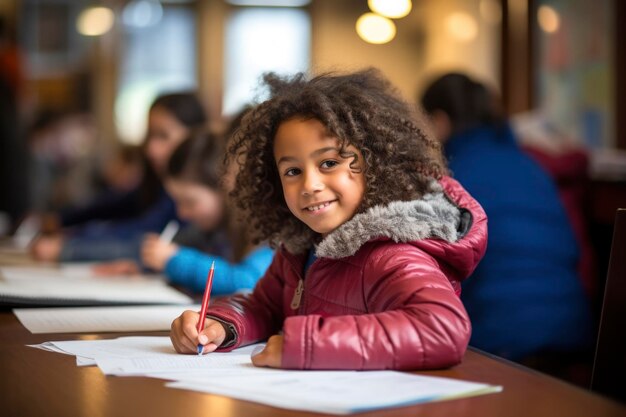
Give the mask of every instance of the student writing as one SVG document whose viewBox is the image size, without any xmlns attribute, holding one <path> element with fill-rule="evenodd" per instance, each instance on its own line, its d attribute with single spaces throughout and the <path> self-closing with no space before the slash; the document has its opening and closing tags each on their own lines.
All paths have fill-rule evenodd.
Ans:
<svg viewBox="0 0 626 417">
<path fill-rule="evenodd" d="M 204 126 L 208 120 L 199 98 L 194 93 L 182 92 L 159 96 L 151 105 L 148 115 L 148 131 L 142 148 L 146 163 L 141 184 L 131 191 L 120 195 L 105 195 L 86 206 L 73 210 L 62 212 L 58 220 L 62 226 L 73 226 L 62 233 L 43 236 L 33 243 L 31 251 L 36 260 L 49 261 L 85 261 L 117 259 L 121 257 L 138 256 L 139 244 L 144 233 L 160 231 L 169 221 L 175 218 L 175 209 L 173 201 L 163 188 L 162 177 L 171 153 L 189 134 L 192 130 Z"/>
<path fill-rule="evenodd" d="M 157 272 L 164 272 L 170 282 L 186 287 L 199 294 L 204 290 L 207 274 L 213 261 L 219 273 L 213 283 L 213 294 L 228 294 L 253 288 L 257 281 L 264 273 L 272 260 L 273 252 L 267 245 L 252 246 L 246 245 L 247 235 L 243 233 L 235 234 L 229 224 L 227 202 L 221 187 L 223 150 L 220 139 L 214 135 L 196 131 L 174 151 L 164 172 L 165 189 L 175 202 L 178 216 L 191 224 L 176 235 L 176 243 L 161 240 L 158 234 L 148 234 L 141 244 L 141 260 L 143 265 Z M 107 274 L 138 272 L 139 266 L 131 261 L 121 261 L 97 266 L 96 272 Z M 236 253 L 235 248 L 242 245 L 248 246 L 245 253 Z"/>
<path fill-rule="evenodd" d="M 232 196 L 245 214 L 255 238 L 280 247 L 269 268 L 252 293 L 219 300 L 209 308 L 204 331 L 196 331 L 198 312 L 186 311 L 172 323 L 171 341 L 178 352 L 193 354 L 199 342 L 205 351 L 226 350 L 269 338 L 264 350 L 252 358 L 255 365 L 299 369 L 421 369 L 445 367 L 458 363 L 464 355 L 471 332 L 470 321 L 459 298 L 460 282 L 471 273 L 486 249 L 486 216 L 478 203 L 456 182 L 447 176 L 438 142 L 423 132 L 421 123 L 386 80 L 373 69 L 346 75 L 323 75 L 307 80 L 302 74 L 286 80 L 269 74 L 265 79 L 270 88 L 270 98 L 248 113 L 229 147 L 229 155 L 242 161 Z"/>
</svg>

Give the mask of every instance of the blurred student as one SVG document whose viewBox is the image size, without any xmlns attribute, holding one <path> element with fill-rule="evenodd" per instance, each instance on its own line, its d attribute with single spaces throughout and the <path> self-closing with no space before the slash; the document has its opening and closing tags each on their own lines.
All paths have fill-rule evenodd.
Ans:
<svg viewBox="0 0 626 417">
<path fill-rule="evenodd" d="M 572 360 L 589 346 L 591 332 L 590 311 L 577 271 L 578 249 L 575 236 L 552 179 L 542 168 L 519 148 L 508 124 L 497 109 L 495 98 L 486 87 L 463 74 L 451 73 L 436 79 L 424 92 L 420 102 L 430 116 L 436 135 L 442 141 L 451 172 L 483 206 L 489 219 L 487 252 L 470 279 L 463 286 L 462 299 L 472 321 L 473 331 L 470 343 L 480 349 L 554 373 L 560 373 Z"/>
<path fill-rule="evenodd" d="M 83 261 L 106 260 L 138 256 L 138 245 L 144 233 L 161 231 L 169 221 L 177 218 L 174 203 L 163 187 L 161 179 L 170 155 L 192 130 L 206 125 L 207 117 L 204 109 L 195 93 L 176 93 L 160 96 L 153 102 L 148 115 L 148 132 L 143 148 L 147 163 L 146 164 L 141 185 L 129 193 L 112 198 L 97 199 L 94 203 L 79 210 L 75 210 L 60 217 L 61 226 L 75 226 L 66 233 L 40 237 L 31 247 L 31 252 L 36 259 L 44 261 Z"/>
<path fill-rule="evenodd" d="M 94 180 L 99 156 L 97 151 L 98 135 L 94 119 L 90 114 L 78 112 L 58 112 L 43 109 L 29 129 L 27 142 L 30 155 L 29 173 L 30 179 L 30 209 L 36 213 L 57 210 L 62 207 L 75 205 L 93 199 L 95 194 Z"/>
<path fill-rule="evenodd" d="M 223 155 L 222 147 L 216 137 L 202 133 L 196 133 L 181 144 L 171 156 L 164 178 L 165 188 L 175 201 L 179 217 L 191 224 L 176 236 L 176 243 L 162 241 L 158 234 L 148 234 L 141 245 L 141 261 L 143 265 L 157 272 L 163 272 L 172 283 L 183 286 L 197 293 L 203 293 L 210 265 L 215 261 L 215 277 L 213 285 L 213 294 L 229 294 L 239 291 L 252 289 L 258 280 L 265 272 L 273 257 L 273 251 L 267 246 L 250 247 L 245 233 L 234 234 L 229 219 L 226 197 L 220 187 Z M 96 266 L 96 272 L 103 274 L 131 273 L 139 270 L 138 265 L 131 260 Z M 236 247 L 247 246 L 244 253 L 236 253 Z"/>
<path fill-rule="evenodd" d="M 114 154 L 104 160 L 98 176 L 102 191 L 86 205 L 77 205 L 63 207 L 56 213 L 45 215 L 44 219 L 49 227 L 53 231 L 61 226 L 65 228 L 81 225 L 93 220 L 121 220 L 135 217 L 141 214 L 145 209 L 149 199 L 140 197 L 139 193 L 142 188 L 147 168 L 143 147 L 134 145 L 124 145 L 116 149 Z M 158 186 L 158 182 L 154 181 L 153 187 Z"/>
</svg>

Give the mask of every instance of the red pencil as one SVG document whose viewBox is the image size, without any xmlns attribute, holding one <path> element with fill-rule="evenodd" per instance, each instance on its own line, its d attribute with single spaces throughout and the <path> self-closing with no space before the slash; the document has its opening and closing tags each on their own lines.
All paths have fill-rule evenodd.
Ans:
<svg viewBox="0 0 626 417">
<path fill-rule="evenodd" d="M 211 291 L 214 272 L 214 261 L 213 261 L 210 269 L 208 275 L 201 306 L 200 315 L 198 320 L 197 329 L 199 334 L 204 328 L 205 321 L 206 317 L 206 311 L 209 304 L 210 296 Z M 201 355 L 203 350 L 203 345 L 198 344 L 197 349 L 199 355 Z"/>
</svg>

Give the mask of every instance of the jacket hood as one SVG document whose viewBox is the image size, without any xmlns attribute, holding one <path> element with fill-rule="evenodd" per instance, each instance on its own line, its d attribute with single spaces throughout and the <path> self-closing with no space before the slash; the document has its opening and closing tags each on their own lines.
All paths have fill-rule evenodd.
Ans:
<svg viewBox="0 0 626 417">
<path fill-rule="evenodd" d="M 485 213 L 477 202 L 454 180 L 445 176 L 440 182 L 432 181 L 426 194 L 421 199 L 410 201 L 397 201 L 385 206 L 375 206 L 362 213 L 356 215 L 350 220 L 326 236 L 316 247 L 316 256 L 335 259 L 353 256 L 367 241 L 388 239 L 401 243 L 409 243 L 420 248 L 436 258 L 441 265 L 460 280 L 466 277 L 472 272 L 483 255 L 486 248 L 487 233 Z"/>
</svg>

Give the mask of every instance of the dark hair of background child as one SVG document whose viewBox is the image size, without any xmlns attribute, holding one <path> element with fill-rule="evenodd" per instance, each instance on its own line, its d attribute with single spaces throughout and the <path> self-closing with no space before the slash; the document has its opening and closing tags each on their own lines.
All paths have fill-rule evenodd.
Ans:
<svg viewBox="0 0 626 417">
<path fill-rule="evenodd" d="M 472 128 L 488 125 L 490 126 L 504 124 L 505 120 L 502 111 L 498 106 L 493 94 L 482 84 L 478 83 L 461 73 L 448 73 L 431 84 L 423 94 L 421 101 L 424 110 L 430 114 L 436 111 L 442 111 L 450 118 L 452 135 Z"/>
<path fill-rule="evenodd" d="M 149 109 L 162 108 L 178 120 L 181 124 L 190 129 L 199 129 L 207 124 L 208 118 L 203 106 L 198 97 L 194 92 L 182 92 L 162 95 L 156 98 Z M 161 188 L 161 180 L 148 162 L 144 157 L 144 177 L 141 190 L 141 199 L 144 207 L 147 207 L 154 203 L 159 197 Z M 148 143 L 144 140 L 144 146 Z"/>
<path fill-rule="evenodd" d="M 220 139 L 215 135 L 204 130 L 195 130 L 177 147 L 170 157 L 167 167 L 166 176 L 174 179 L 193 182 L 204 185 L 217 191 L 221 188 L 221 183 L 223 152 L 223 147 Z"/>
<path fill-rule="evenodd" d="M 240 165 L 235 188 L 230 194 L 249 225 L 254 243 L 268 239 L 272 248 L 293 239 L 309 243 L 320 237 L 292 215 L 285 202 L 273 152 L 274 137 L 281 122 L 294 118 L 317 119 L 326 127 L 327 133 L 339 139 L 341 156 L 352 159 L 351 166 L 356 164 L 357 155 L 347 151 L 347 145 L 354 145 L 364 158 L 363 170 L 366 181 L 366 192 L 359 213 L 373 206 L 386 204 L 398 200 L 412 200 L 422 196 L 430 179 L 440 177 L 447 172 L 443 161 L 439 142 L 425 133 L 424 125 L 412 106 L 408 105 L 391 85 L 377 70 L 369 69 L 346 75 L 324 74 L 308 80 L 303 73 L 290 78 L 281 78 L 274 74 L 265 74 L 264 80 L 270 91 L 270 98 L 247 113 L 228 145 L 228 158 L 238 158 Z"/>
</svg>

